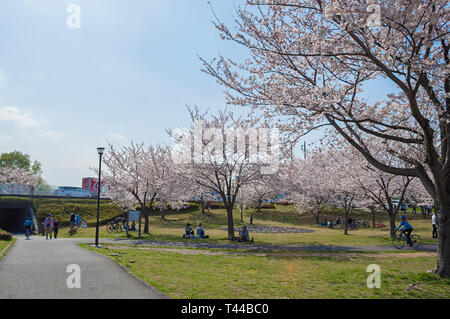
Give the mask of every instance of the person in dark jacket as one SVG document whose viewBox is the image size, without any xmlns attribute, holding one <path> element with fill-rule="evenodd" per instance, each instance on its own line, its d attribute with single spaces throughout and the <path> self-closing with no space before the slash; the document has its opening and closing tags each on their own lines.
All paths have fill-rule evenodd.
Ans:
<svg viewBox="0 0 450 319">
<path fill-rule="evenodd" d="M 70 216 L 70 229 L 74 228 L 76 223 L 76 216 L 74 212 L 72 212 Z"/>
<path fill-rule="evenodd" d="M 60 223 L 59 220 L 55 219 L 54 224 L 53 230 L 54 232 L 54 238 L 57 239 L 59 228 Z"/>
</svg>

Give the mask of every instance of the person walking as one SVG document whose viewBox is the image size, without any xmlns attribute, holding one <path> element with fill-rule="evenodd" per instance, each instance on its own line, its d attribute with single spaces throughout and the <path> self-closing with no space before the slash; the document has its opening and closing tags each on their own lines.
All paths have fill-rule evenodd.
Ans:
<svg viewBox="0 0 450 319">
<path fill-rule="evenodd" d="M 81 225 L 81 222 L 82 218 L 80 214 L 78 212 L 76 215 L 76 225 L 78 229 Z"/>
<path fill-rule="evenodd" d="M 250 221 L 249 225 L 254 225 L 253 222 L 253 218 L 252 213 L 250 217 Z"/>
<path fill-rule="evenodd" d="M 437 227 L 438 223 L 437 225 L 437 217 L 435 211 L 432 216 L 432 225 L 433 229 L 432 234 L 432 238 L 438 238 Z"/>
<path fill-rule="evenodd" d="M 54 234 L 54 239 L 57 239 L 58 234 L 59 230 L 59 224 L 60 224 L 59 220 L 54 220 L 53 232 Z"/>
<path fill-rule="evenodd" d="M 52 233 L 54 225 L 54 221 L 51 215 L 52 214 L 48 214 L 48 215 L 44 222 L 45 227 L 45 231 L 46 239 L 47 240 L 50 235 L 50 239 L 52 239 Z"/>
</svg>

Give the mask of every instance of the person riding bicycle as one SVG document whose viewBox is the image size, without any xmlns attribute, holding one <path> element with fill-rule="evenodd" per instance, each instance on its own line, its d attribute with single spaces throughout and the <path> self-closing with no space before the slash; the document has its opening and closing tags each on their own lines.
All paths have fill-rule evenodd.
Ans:
<svg viewBox="0 0 450 319">
<path fill-rule="evenodd" d="M 407 239 L 407 244 L 409 244 L 412 248 L 413 243 L 410 236 L 412 231 L 413 231 L 413 228 L 406 219 L 406 217 L 402 215 L 400 218 L 401 222 L 399 226 L 396 229 L 396 231 L 400 230 L 401 232 L 401 233 L 405 235 Z"/>
<path fill-rule="evenodd" d="M 27 218 L 24 223 L 25 235 L 27 235 L 27 233 L 31 234 L 33 226 L 34 226 L 34 224 L 32 220 L 33 219 Z"/>
</svg>

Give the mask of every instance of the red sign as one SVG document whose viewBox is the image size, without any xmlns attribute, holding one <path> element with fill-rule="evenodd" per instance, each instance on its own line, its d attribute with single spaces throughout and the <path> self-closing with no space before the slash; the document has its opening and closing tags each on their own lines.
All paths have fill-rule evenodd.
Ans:
<svg viewBox="0 0 450 319">
<path fill-rule="evenodd" d="M 82 179 L 82 188 L 92 193 L 97 193 L 98 191 L 98 179 L 96 178 L 87 177 Z M 102 183 L 102 188 L 104 187 L 104 183 L 102 180 L 101 185 Z"/>
</svg>

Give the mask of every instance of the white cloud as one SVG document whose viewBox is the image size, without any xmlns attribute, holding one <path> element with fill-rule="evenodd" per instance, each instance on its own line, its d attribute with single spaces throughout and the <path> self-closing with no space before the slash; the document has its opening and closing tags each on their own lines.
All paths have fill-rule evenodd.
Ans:
<svg viewBox="0 0 450 319">
<path fill-rule="evenodd" d="M 110 132 L 109 137 L 116 139 L 123 139 L 126 138 L 122 135 L 117 133 L 111 133 Z"/>
<path fill-rule="evenodd" d="M 47 120 L 41 117 L 36 117 L 30 112 L 25 111 L 18 108 L 10 106 L 0 107 L 0 122 L 8 123 L 12 124 L 13 132 L 7 128 L 9 134 L 10 133 L 18 133 L 27 138 L 40 137 L 54 139 L 59 139 L 60 135 L 55 131 L 47 128 L 48 124 L 49 124 Z M 4 138 L 7 135 L 3 135 Z M 7 133 L 5 132 L 0 132 L 1 133 Z"/>
<path fill-rule="evenodd" d="M 15 107 L 7 106 L 0 109 L 0 121 L 8 122 L 12 122 L 19 128 L 30 128 L 37 127 L 40 125 L 35 118 L 33 118 L 32 114 L 28 112 L 22 111 Z"/>
</svg>

